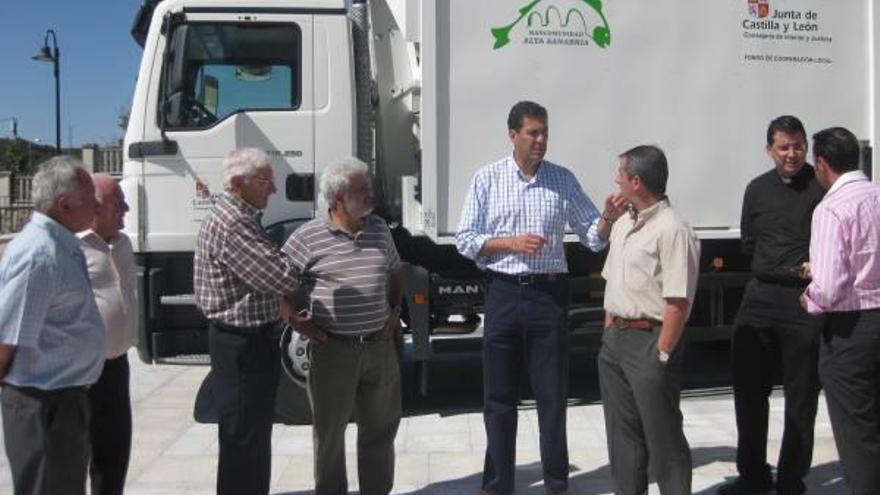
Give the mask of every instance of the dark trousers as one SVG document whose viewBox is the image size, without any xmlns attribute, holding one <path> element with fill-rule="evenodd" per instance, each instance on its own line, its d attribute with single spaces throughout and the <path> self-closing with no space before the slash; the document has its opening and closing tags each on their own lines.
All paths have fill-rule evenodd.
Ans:
<svg viewBox="0 0 880 495">
<path fill-rule="evenodd" d="M 683 354 L 682 345 L 678 346 L 665 365 L 659 361 L 657 346 L 659 326 L 652 330 L 623 329 L 613 325 L 604 331 L 598 361 L 599 380 L 606 426 L 607 441 L 615 495 L 639 495 L 647 493 L 649 470 L 656 481 L 663 495 L 689 495 L 691 491 L 692 460 L 689 446 L 683 431 L 683 418 L 679 407 Z"/>
<path fill-rule="evenodd" d="M 742 478 L 753 487 L 770 488 L 773 484 L 771 469 L 767 461 L 767 443 L 769 412 L 769 399 L 777 369 L 781 374 L 784 391 L 784 429 L 777 467 L 776 489 L 780 494 L 803 493 L 806 489 L 803 480 L 811 467 L 819 388 L 818 369 L 818 352 L 822 320 L 808 316 L 797 302 L 800 292 L 799 288 L 779 287 L 761 283 L 760 287 L 747 289 L 760 293 L 760 301 L 751 300 L 751 304 L 765 304 L 770 300 L 779 309 L 774 316 L 763 318 L 761 324 L 755 324 L 756 318 L 740 319 L 734 331 L 731 352 L 735 408 L 738 433 L 737 456 L 737 468 Z M 750 299 L 745 298 L 741 312 L 748 310 Z"/>
<path fill-rule="evenodd" d="M 280 353 L 278 341 L 273 331 L 256 332 L 251 329 L 237 329 L 211 322 L 209 344 L 214 391 L 219 411 L 219 460 L 217 470 L 217 495 L 265 495 L 269 492 L 271 471 L 271 437 L 275 405 L 275 397 L 280 371 Z"/>
<path fill-rule="evenodd" d="M 568 286 L 565 280 L 524 285 L 490 274 L 487 278 L 485 318 L 483 346 L 484 418 L 487 437 L 487 445 L 482 483 L 483 489 L 495 495 L 507 495 L 513 493 L 520 379 L 523 366 L 527 369 L 537 406 L 540 435 L 540 450 L 545 488 L 549 494 L 567 490 L 569 464 L 566 433 L 566 411 L 568 387 Z"/>
<path fill-rule="evenodd" d="M 91 458 L 89 469 L 92 495 L 121 495 L 124 491 L 125 482 L 130 456 L 132 432 L 132 416 L 129 386 L 129 364 L 126 354 L 106 361 L 100 378 L 88 391 L 88 395 L 91 412 L 90 428 Z"/>
<path fill-rule="evenodd" d="M 0 394 L 5 447 L 11 471 L 15 495 L 85 495 L 88 459 L 89 406 L 86 390 L 81 387 L 47 391 L 5 385 Z"/>
<path fill-rule="evenodd" d="M 820 374 L 825 393 L 833 431 L 847 487 L 847 494 L 858 495 L 877 494 L 880 490 L 880 310 L 828 313 L 820 354 Z"/>
<path fill-rule="evenodd" d="M 348 493 L 345 453 L 345 431 L 353 412 L 357 425 L 357 464 L 360 495 L 386 495 L 391 492 L 394 479 L 394 442 L 402 413 L 400 371 L 394 340 L 380 340 L 362 343 L 329 339 L 323 343 L 312 343 L 308 388 L 313 414 L 313 429 L 315 468 L 315 495 L 338 495 Z"/>
</svg>

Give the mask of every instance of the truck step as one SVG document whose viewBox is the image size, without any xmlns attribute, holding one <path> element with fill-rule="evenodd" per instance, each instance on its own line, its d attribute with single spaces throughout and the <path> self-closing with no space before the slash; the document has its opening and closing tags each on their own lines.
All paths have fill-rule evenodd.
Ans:
<svg viewBox="0 0 880 495">
<path fill-rule="evenodd" d="M 156 364 L 190 365 L 210 365 L 210 356 L 207 354 L 182 354 L 180 355 L 170 356 L 158 358 L 156 360 Z"/>
<path fill-rule="evenodd" d="M 194 294 L 178 294 L 176 295 L 164 295 L 160 297 L 160 305 L 177 306 L 195 306 L 195 299 Z"/>
</svg>

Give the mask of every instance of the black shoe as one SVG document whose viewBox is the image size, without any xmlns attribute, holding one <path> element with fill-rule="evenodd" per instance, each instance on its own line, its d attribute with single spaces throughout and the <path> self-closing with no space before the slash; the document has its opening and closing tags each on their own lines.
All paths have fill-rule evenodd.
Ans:
<svg viewBox="0 0 880 495">
<path fill-rule="evenodd" d="M 784 486 L 777 483 L 776 488 L 776 495 L 800 495 L 806 492 L 806 487 L 803 482 L 799 482 L 796 486 L 786 485 Z"/>
<path fill-rule="evenodd" d="M 734 478 L 735 479 L 720 486 L 716 492 L 720 495 L 763 495 L 771 493 L 773 488 L 772 482 L 768 481 L 764 483 L 755 484 L 748 481 L 741 477 Z"/>
</svg>

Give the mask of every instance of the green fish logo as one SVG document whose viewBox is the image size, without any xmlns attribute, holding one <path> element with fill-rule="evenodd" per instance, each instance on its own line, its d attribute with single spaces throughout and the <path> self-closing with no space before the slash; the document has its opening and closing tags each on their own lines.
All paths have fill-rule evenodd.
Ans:
<svg viewBox="0 0 880 495">
<path fill-rule="evenodd" d="M 494 50 L 500 49 L 510 43 L 510 34 L 513 28 L 525 19 L 528 26 L 532 26 L 535 20 L 540 23 L 541 27 L 548 27 L 551 12 L 555 12 L 560 21 L 561 27 L 565 28 L 578 17 L 583 24 L 585 36 L 589 38 L 598 46 L 604 49 L 610 45 L 611 39 L 610 27 L 602 10 L 602 0 L 579 0 L 595 11 L 601 19 L 603 25 L 594 27 L 591 33 L 588 32 L 586 21 L 583 14 L 576 8 L 569 9 L 564 18 L 557 7 L 550 5 L 545 8 L 543 16 L 537 6 L 544 0 L 533 0 L 519 9 L 519 17 L 507 26 L 492 28 L 491 32 L 494 38 Z"/>
</svg>

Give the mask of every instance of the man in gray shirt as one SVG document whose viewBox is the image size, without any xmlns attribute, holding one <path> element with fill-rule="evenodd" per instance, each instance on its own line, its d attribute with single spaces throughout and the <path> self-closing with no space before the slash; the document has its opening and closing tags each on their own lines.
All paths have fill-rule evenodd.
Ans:
<svg viewBox="0 0 880 495">
<path fill-rule="evenodd" d="M 372 215 L 372 194 L 365 164 L 355 159 L 349 159 L 326 168 L 320 179 L 320 193 L 326 210 L 294 232 L 283 247 L 301 274 L 300 283 L 310 306 L 293 319 L 296 330 L 312 340 L 308 388 L 313 416 L 316 495 L 347 493 L 344 436 L 346 425 L 353 412 L 358 420 L 358 470 L 361 493 L 372 495 L 388 494 L 392 489 L 394 475 L 394 442 L 401 415 L 400 371 L 393 336 L 399 324 L 399 310 L 403 287 L 401 262 L 386 223 L 378 216 Z"/>
</svg>

